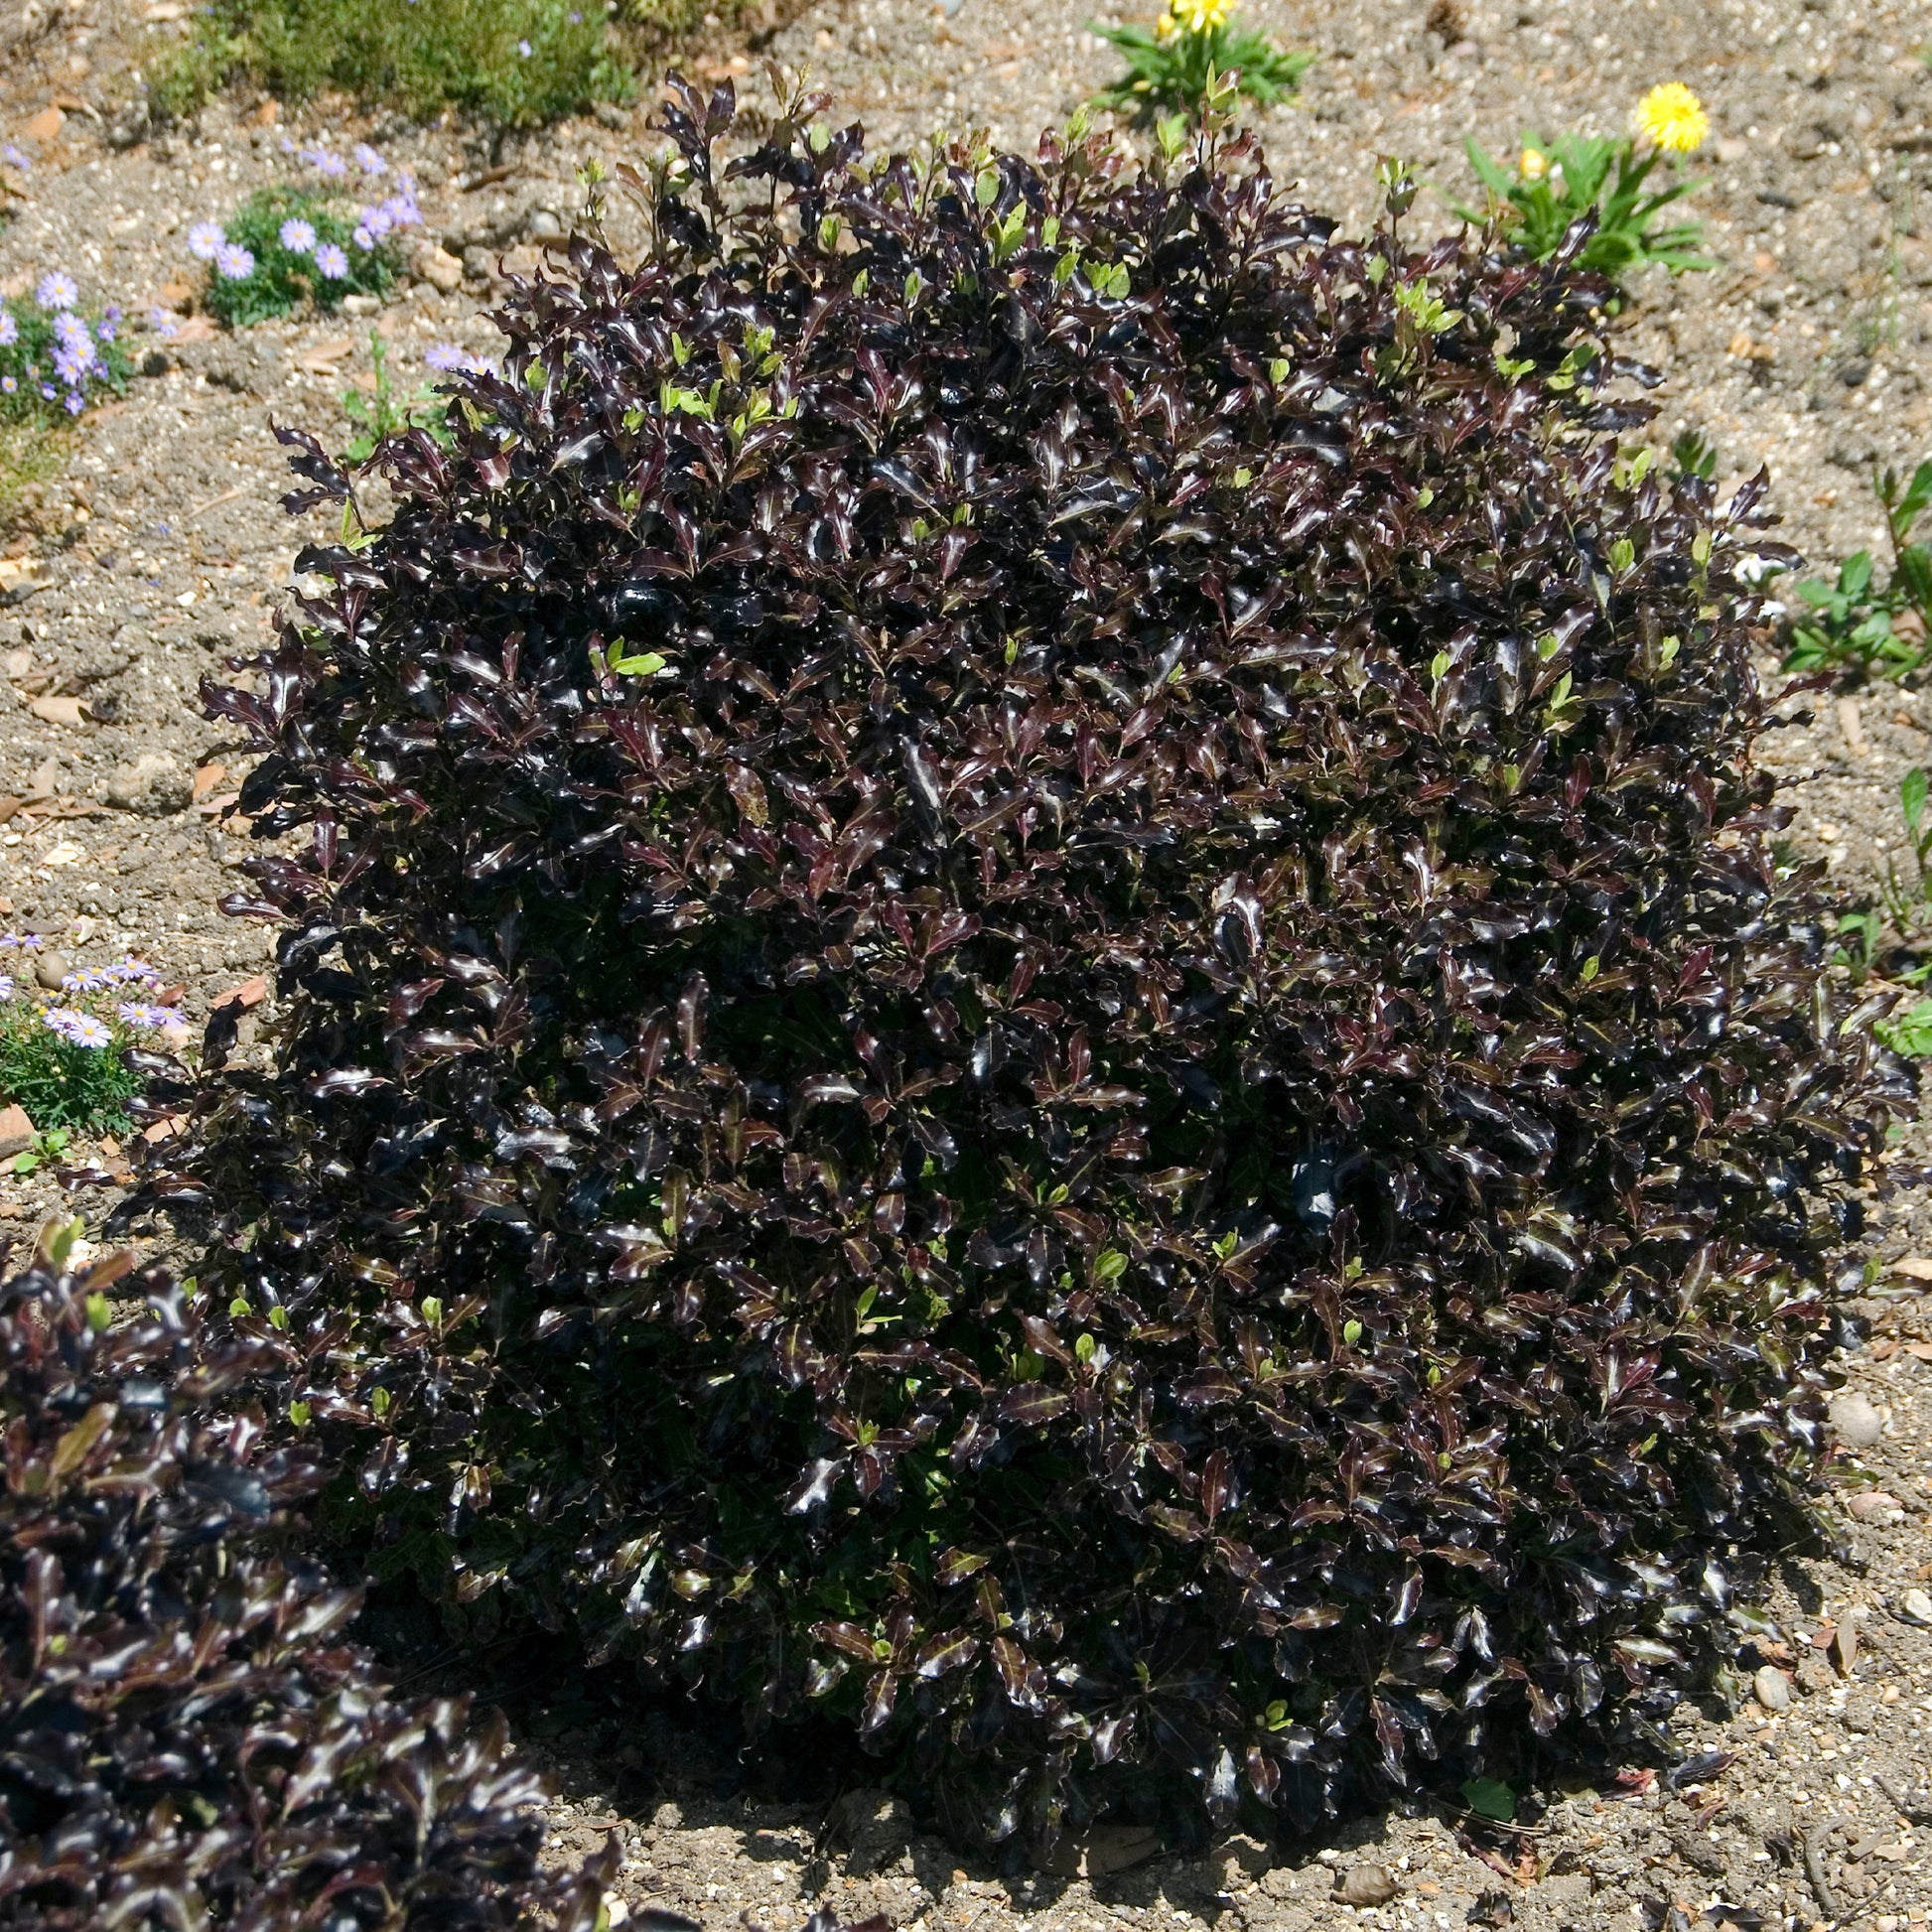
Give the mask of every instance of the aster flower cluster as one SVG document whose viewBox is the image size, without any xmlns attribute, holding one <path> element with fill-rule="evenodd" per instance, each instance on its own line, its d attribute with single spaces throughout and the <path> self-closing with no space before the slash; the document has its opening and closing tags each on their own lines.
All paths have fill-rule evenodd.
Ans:
<svg viewBox="0 0 1932 1932">
<path fill-rule="evenodd" d="M 0 304 L 0 412 L 8 415 L 59 414 L 77 416 L 104 391 L 119 393 L 124 387 L 130 368 L 120 342 L 122 311 L 115 304 L 96 314 L 82 312 L 80 291 L 72 276 L 59 269 L 43 274 L 31 295 Z"/>
<path fill-rule="evenodd" d="M 434 343 L 424 353 L 425 366 L 435 373 L 497 374 L 497 365 L 491 360 L 465 349 L 453 343 Z"/>
<path fill-rule="evenodd" d="M 393 278 L 396 262 L 389 238 L 422 220 L 412 182 L 406 175 L 397 177 L 392 194 L 349 216 L 339 208 L 333 189 L 282 189 L 257 191 L 227 222 L 201 221 L 190 233 L 190 251 L 210 267 L 205 306 L 231 328 L 289 314 L 305 302 L 332 311 L 349 293 L 381 293 Z M 331 150 L 319 147 L 296 150 L 286 141 L 285 148 L 330 183 L 346 179 L 350 165 Z M 356 163 L 366 177 L 387 172 L 388 165 L 373 149 L 357 147 Z"/>
<path fill-rule="evenodd" d="M 0 1101 L 20 1104 L 41 1131 L 105 1128 L 117 1120 L 139 1081 L 122 1063 L 122 1050 L 180 1023 L 178 1014 L 153 998 L 157 974 L 149 964 L 130 956 L 108 965 L 66 973 L 56 993 L 33 987 L 29 973 L 0 972 Z M 37 934 L 0 932 L 0 964 L 41 949 Z"/>
<path fill-rule="evenodd" d="M 351 236 L 356 246 L 366 252 L 372 250 L 387 236 L 401 229 L 423 224 L 410 177 L 399 177 L 397 191 L 379 203 L 363 207 Z"/>
</svg>

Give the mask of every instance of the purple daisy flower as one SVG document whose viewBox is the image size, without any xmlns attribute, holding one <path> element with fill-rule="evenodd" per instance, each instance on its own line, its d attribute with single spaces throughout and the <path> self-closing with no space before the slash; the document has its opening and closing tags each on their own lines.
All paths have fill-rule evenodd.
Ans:
<svg viewBox="0 0 1932 1932">
<path fill-rule="evenodd" d="M 0 310 L 0 346 L 13 345 L 19 339 L 19 326 L 17 320 L 11 312 Z"/>
<path fill-rule="evenodd" d="M 165 339 L 175 336 L 178 332 L 178 323 L 171 313 L 158 305 L 150 309 L 149 320 L 150 326 L 156 334 Z"/>
<path fill-rule="evenodd" d="M 215 258 L 216 267 L 224 279 L 237 281 L 247 279 L 254 271 L 256 262 L 252 252 L 239 244 L 227 243 L 222 246 Z"/>
<path fill-rule="evenodd" d="M 43 1023 L 68 1042 L 92 1050 L 99 1050 L 109 1046 L 112 1037 L 108 1028 L 95 1018 L 72 1008 L 49 1008 L 43 1015 Z"/>
<path fill-rule="evenodd" d="M 210 220 L 197 223 L 190 229 L 188 245 L 191 252 L 197 259 L 213 262 L 226 242 L 225 232 L 219 223 Z"/>
<path fill-rule="evenodd" d="M 353 151 L 353 158 L 364 174 L 370 176 L 379 176 L 387 172 L 387 164 L 381 155 L 368 144 L 364 143 L 356 146 Z"/>
<path fill-rule="evenodd" d="M 366 225 L 359 225 L 353 230 L 351 238 L 355 245 L 364 252 L 372 251 L 375 246 L 375 236 Z"/>
<path fill-rule="evenodd" d="M 315 258 L 319 270 L 326 279 L 339 280 L 346 277 L 349 266 L 347 256 L 338 244 L 324 243 L 316 249 Z"/>
<path fill-rule="evenodd" d="M 157 1030 L 173 1025 L 177 1017 L 170 1009 L 139 1002 L 123 1002 L 117 1008 L 118 1016 L 124 1024 L 138 1029 Z"/>
<path fill-rule="evenodd" d="M 455 344 L 439 343 L 431 345 L 424 357 L 426 367 L 436 371 L 446 373 L 462 369 L 466 362 L 465 352 Z"/>
<path fill-rule="evenodd" d="M 341 156 L 327 149 L 318 147 L 301 151 L 300 158 L 308 163 L 329 179 L 342 179 L 346 173 L 346 165 Z"/>
<path fill-rule="evenodd" d="M 314 249 L 316 242 L 316 230 L 308 220 L 292 217 L 282 223 L 279 230 L 279 238 L 283 247 L 293 253 L 308 254 Z"/>
<path fill-rule="evenodd" d="M 70 309 L 78 299 L 78 289 L 71 277 L 61 271 L 52 271 L 43 277 L 36 290 L 36 299 L 42 308 L 50 311 Z"/>
</svg>

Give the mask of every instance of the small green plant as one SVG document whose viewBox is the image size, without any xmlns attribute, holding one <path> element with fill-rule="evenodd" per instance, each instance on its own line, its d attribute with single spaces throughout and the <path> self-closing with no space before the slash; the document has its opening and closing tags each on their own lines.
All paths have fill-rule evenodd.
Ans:
<svg viewBox="0 0 1932 1932">
<path fill-rule="evenodd" d="M 1537 262 L 1551 259 L 1577 222 L 1593 213 L 1597 225 L 1576 258 L 1577 268 L 1617 280 L 1648 265 L 1663 265 L 1673 274 L 1716 266 L 1702 250 L 1702 226 L 1694 221 L 1658 222 L 1661 211 L 1698 189 L 1700 182 L 1679 179 L 1653 190 L 1648 179 L 1666 154 L 1688 154 L 1701 145 L 1709 126 L 1696 96 L 1675 82 L 1647 93 L 1635 112 L 1636 133 L 1616 139 L 1572 135 L 1525 135 L 1514 174 L 1490 157 L 1471 136 L 1464 143 L 1471 166 L 1492 200 L 1489 213 L 1502 221 L 1518 245 Z M 1481 212 L 1459 208 L 1465 219 L 1483 220 Z"/>
<path fill-rule="evenodd" d="M 1834 961 L 1860 983 L 1870 981 L 1900 989 L 1922 989 L 1932 977 L 1932 959 L 1918 959 L 1932 933 L 1932 819 L 1928 819 L 1928 778 L 1923 768 L 1913 767 L 1900 781 L 1899 802 L 1907 836 L 1909 873 L 1902 875 L 1895 858 L 1888 856 L 1878 904 L 1840 913 L 1836 918 Z M 1932 1056 L 1932 998 L 1922 994 L 1909 1005 L 1896 1008 L 1873 1029 L 1883 1043 L 1910 1059 Z"/>
<path fill-rule="evenodd" d="M 1783 667 L 1796 673 L 1831 668 L 1858 677 L 1902 678 L 1918 671 L 1932 658 L 1932 546 L 1912 540 L 1913 530 L 1932 499 L 1932 461 L 1927 461 L 1904 483 L 1889 469 L 1874 479 L 1873 489 L 1885 513 L 1892 562 L 1882 585 L 1877 582 L 1875 561 L 1868 550 L 1856 551 L 1841 564 L 1834 581 L 1812 580 L 1796 586 L 1808 612 L 1794 623 L 1792 646 Z"/>
<path fill-rule="evenodd" d="M 1895 860 L 1888 857 L 1881 898 L 1883 913 L 1906 944 L 1915 944 L 1932 926 L 1932 822 L 1927 819 L 1928 778 L 1923 768 L 1913 767 L 1904 775 L 1899 788 L 1900 806 L 1906 829 L 1913 877 L 1901 879 Z M 1904 983 L 1916 983 L 1932 972 L 1932 964 L 1900 976 Z"/>
<path fill-rule="evenodd" d="M 391 234 L 420 222 L 412 191 L 405 180 L 396 193 L 351 217 L 337 207 L 326 193 L 300 188 L 257 189 L 225 225 L 206 220 L 191 230 L 190 249 L 209 266 L 203 302 L 207 312 L 231 329 L 289 315 L 307 302 L 322 311 L 335 311 L 349 294 L 381 295 L 392 284 L 398 265 Z"/>
<path fill-rule="evenodd" d="M 130 959 L 109 967 L 66 974 L 57 993 L 41 992 L 0 971 L 0 1101 L 22 1106 L 45 1142 L 52 1134 L 79 1129 L 97 1132 L 122 1123 L 127 1101 L 140 1089 L 140 1077 L 122 1063 L 123 1050 L 154 1032 L 177 1024 L 176 1014 L 141 998 L 157 977 L 149 966 Z M 0 960 L 23 959 L 41 949 L 37 936 L 0 934 Z M 48 1155 L 40 1144 L 15 1160 L 15 1173 L 29 1173 Z"/>
<path fill-rule="evenodd" d="M 150 101 L 165 117 L 191 114 L 234 75 L 245 74 L 283 99 L 300 101 L 328 88 L 340 88 L 369 102 L 390 102 L 421 119 L 455 107 L 512 127 L 539 124 L 601 100 L 630 98 L 635 82 L 611 38 L 604 7 L 589 0 L 213 0 L 198 13 L 190 39 L 148 68 Z"/>
<path fill-rule="evenodd" d="M 142 74 L 151 116 L 164 125 L 184 120 L 196 114 L 245 63 L 245 44 L 226 32 L 211 13 L 204 10 L 196 15 L 186 38 L 170 46 L 147 63 Z"/>
<path fill-rule="evenodd" d="M 1884 1043 L 1903 1056 L 1916 1059 L 1932 1055 L 1932 998 L 1920 997 L 1910 1006 L 1878 1023 L 1875 1031 Z"/>
<path fill-rule="evenodd" d="M 8 1165 L 10 1172 L 17 1176 L 29 1176 L 44 1166 L 53 1165 L 64 1157 L 71 1138 L 69 1130 L 58 1128 L 37 1132 L 32 1147 L 15 1156 Z"/>
<path fill-rule="evenodd" d="M 1697 430 L 1687 429 L 1675 437 L 1670 447 L 1671 472 L 1674 478 L 1681 481 L 1695 480 L 1710 481 L 1715 477 L 1718 459 L 1717 446 Z"/>
<path fill-rule="evenodd" d="M 1474 1777 L 1464 1781 L 1460 1789 L 1465 1802 L 1472 1813 L 1490 1820 L 1506 1823 L 1514 1819 L 1516 1811 L 1515 1793 L 1508 1784 L 1491 1777 Z"/>
<path fill-rule="evenodd" d="M 447 448 L 453 441 L 442 421 L 448 401 L 433 384 L 424 381 L 405 393 L 388 372 L 388 345 L 378 331 L 370 331 L 370 347 L 373 383 L 367 391 L 352 385 L 342 396 L 344 411 L 358 431 L 343 453 L 351 464 L 363 464 L 385 438 L 413 428 L 424 428 Z M 427 358 L 431 369 L 448 370 L 469 365 L 459 350 L 445 344 L 432 347 Z"/>
<path fill-rule="evenodd" d="M 1090 30 L 1126 55 L 1129 71 L 1095 97 L 1098 105 L 1150 114 L 1159 107 L 1174 110 L 1197 122 L 1203 119 L 1222 81 L 1229 95 L 1243 95 L 1267 105 L 1296 97 L 1300 79 L 1316 58 L 1309 51 L 1283 51 L 1263 33 L 1235 25 L 1233 0 L 1175 0 L 1151 30 L 1140 25 L 1110 26 L 1090 22 Z"/>
</svg>

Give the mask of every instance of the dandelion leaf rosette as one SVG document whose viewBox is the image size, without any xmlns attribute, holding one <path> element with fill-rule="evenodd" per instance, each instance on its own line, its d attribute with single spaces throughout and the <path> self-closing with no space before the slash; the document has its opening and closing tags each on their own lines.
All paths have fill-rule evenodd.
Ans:
<svg viewBox="0 0 1932 1932">
<path fill-rule="evenodd" d="M 1766 714 L 1750 661 L 1762 489 L 1666 481 L 1618 445 L 1649 413 L 1590 322 L 1602 287 L 1463 235 L 1417 248 L 1391 219 L 1361 241 L 1288 202 L 1245 140 L 1138 171 L 1098 139 L 1023 157 L 960 145 L 875 161 L 797 102 L 727 167 L 732 98 L 676 90 L 676 168 L 639 181 L 653 242 L 635 266 L 579 236 L 564 268 L 506 299 L 504 367 L 456 379 L 449 451 L 412 432 L 376 454 L 398 503 L 386 527 L 304 557 L 334 588 L 291 608 L 252 687 L 208 693 L 262 756 L 242 804 L 277 839 L 237 907 L 281 922 L 279 1063 L 162 1092 L 194 1125 L 156 1184 L 209 1215 L 220 1292 L 338 1331 L 323 1383 L 372 1418 L 356 1508 L 470 1626 L 524 1621 L 741 1703 L 760 1723 L 826 1710 L 905 1766 L 963 1834 L 1049 1833 L 1117 1804 L 1226 1819 L 1248 1802 L 1308 1825 L 1352 1793 L 1509 1773 L 1526 1750 L 1656 1735 L 1794 1522 L 1820 1455 L 1833 1247 L 1852 1179 L 1909 1082 L 1827 982 L 1814 881 L 1771 855 L 1782 814 L 1751 751 Z M 307 445 L 301 504 L 350 487 Z"/>
</svg>

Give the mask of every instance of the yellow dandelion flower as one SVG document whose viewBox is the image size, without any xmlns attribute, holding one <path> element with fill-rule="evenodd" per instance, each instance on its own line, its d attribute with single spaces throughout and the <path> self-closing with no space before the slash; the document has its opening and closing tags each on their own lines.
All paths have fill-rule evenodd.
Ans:
<svg viewBox="0 0 1932 1932">
<path fill-rule="evenodd" d="M 1520 158 L 1519 171 L 1523 178 L 1530 181 L 1541 180 L 1548 172 L 1549 164 L 1546 156 L 1535 148 L 1525 147 Z"/>
<path fill-rule="evenodd" d="M 1176 23 L 1172 12 L 1164 11 L 1157 22 L 1156 29 L 1157 39 L 1164 43 L 1172 39 L 1176 31 Z"/>
<path fill-rule="evenodd" d="M 1700 99 L 1687 85 L 1672 81 L 1654 86 L 1641 100 L 1632 116 L 1636 132 L 1662 150 L 1688 154 L 1701 146 L 1710 132 L 1708 116 Z"/>
<path fill-rule="evenodd" d="M 1173 8 L 1173 17 L 1184 31 L 1193 36 L 1204 36 L 1217 30 L 1225 24 L 1232 10 L 1232 0 L 1179 0 Z"/>
</svg>

